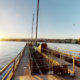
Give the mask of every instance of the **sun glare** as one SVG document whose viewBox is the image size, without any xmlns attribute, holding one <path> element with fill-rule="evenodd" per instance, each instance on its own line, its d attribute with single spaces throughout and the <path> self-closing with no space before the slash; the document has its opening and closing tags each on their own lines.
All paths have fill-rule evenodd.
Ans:
<svg viewBox="0 0 80 80">
<path fill-rule="evenodd" d="M 2 39 L 2 36 L 0 36 L 0 39 Z"/>
</svg>

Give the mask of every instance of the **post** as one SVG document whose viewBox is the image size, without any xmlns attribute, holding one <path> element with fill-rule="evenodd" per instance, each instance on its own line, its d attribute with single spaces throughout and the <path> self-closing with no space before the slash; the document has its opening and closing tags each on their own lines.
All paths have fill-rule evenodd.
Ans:
<svg viewBox="0 0 80 80">
<path fill-rule="evenodd" d="M 49 75 L 50 73 L 50 54 L 49 56 Z"/>
<path fill-rule="evenodd" d="M 67 56 L 67 49 L 66 51 L 66 58 Z"/>
<path fill-rule="evenodd" d="M 54 58 L 54 52 L 52 58 L 53 60 Z M 53 53 L 54 51 L 54 46 L 53 48 Z"/>
<path fill-rule="evenodd" d="M 52 55 L 52 63 L 51 61 L 52 65 L 51 63 L 52 69 L 53 72 L 53 54 Z M 53 53 L 53 50 L 52 52 Z"/>
<path fill-rule="evenodd" d="M 70 58 L 71 56 L 71 51 L 70 53 Z"/>
<path fill-rule="evenodd" d="M 49 50 L 45 50 L 47 51 L 46 55 L 48 56 L 48 51 Z M 48 63 L 48 58 L 47 56 L 46 60 Z"/>
<path fill-rule="evenodd" d="M 74 53 L 73 54 L 73 72 L 75 75 L 75 64 Z"/>
<path fill-rule="evenodd" d="M 53 61 L 52 62 L 52 72 L 53 70 Z M 52 55 L 52 60 L 54 59 L 54 55 Z M 53 52 L 54 52 L 54 46 L 53 48 Z M 53 53 L 53 54 L 54 54 L 55 53 Z"/>
<path fill-rule="evenodd" d="M 22 56 L 21 55 L 21 52 L 19 58 L 19 64 Z"/>
<path fill-rule="evenodd" d="M 13 66 L 13 78 L 15 75 L 15 58 L 14 60 L 13 63 L 14 61 Z"/>
<path fill-rule="evenodd" d="M 60 51 L 60 65 L 62 65 L 62 58 L 61 60 L 62 56 L 61 58 L 62 54 Z"/>
<path fill-rule="evenodd" d="M 62 52 L 61 59 L 63 59 L 63 49 Z"/>
<path fill-rule="evenodd" d="M 37 32 L 38 24 L 38 20 L 39 8 L 39 0 L 38 0 L 37 11 L 37 15 L 36 26 L 36 47 L 37 45 Z"/>
<path fill-rule="evenodd" d="M 32 43 L 33 41 L 33 27 L 34 19 L 34 15 L 33 13 L 32 25 Z"/>
<path fill-rule="evenodd" d="M 53 59 L 53 53 L 52 55 L 53 51 L 51 51 L 51 59 Z M 52 65 L 52 64 L 51 63 L 51 65 Z"/>
</svg>

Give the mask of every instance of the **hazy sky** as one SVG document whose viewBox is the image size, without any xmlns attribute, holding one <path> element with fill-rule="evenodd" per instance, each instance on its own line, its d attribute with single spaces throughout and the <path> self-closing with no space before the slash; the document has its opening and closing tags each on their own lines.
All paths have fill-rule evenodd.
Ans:
<svg viewBox="0 0 80 80">
<path fill-rule="evenodd" d="M 39 17 L 38 34 L 38 38 L 51 38 L 55 39 L 59 38 L 57 39 L 72 38 L 80 38 L 80 8 L 80 0 L 40 0 L 39 13 Z M 34 30 L 33 35 L 35 39 L 36 22 L 36 15 L 37 11 L 36 13 L 37 7 L 37 0 L 0 0 L 0 35 L 4 38 L 29 38 L 31 37 L 32 21 L 33 14 L 35 14 L 34 19 Z M 74 24 L 76 25 L 73 25 Z"/>
</svg>

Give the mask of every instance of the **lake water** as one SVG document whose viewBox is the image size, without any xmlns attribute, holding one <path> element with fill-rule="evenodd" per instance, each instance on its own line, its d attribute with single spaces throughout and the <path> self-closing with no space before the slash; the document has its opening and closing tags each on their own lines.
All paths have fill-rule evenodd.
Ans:
<svg viewBox="0 0 80 80">
<path fill-rule="evenodd" d="M 27 42 L 19 42 L 5 41 L 0 41 L 0 70 L 7 64 L 16 57 L 17 54 L 22 50 L 26 43 Z"/>
<path fill-rule="evenodd" d="M 78 51 L 80 51 L 80 45 L 79 44 L 75 44 L 65 43 L 46 43 L 50 46 L 52 46 L 60 48 L 68 49 Z"/>
<path fill-rule="evenodd" d="M 54 47 L 67 49 L 78 51 L 80 51 L 80 45 L 79 44 L 75 44 L 65 43 L 47 43 L 48 47 Z M 40 44 L 43 43 L 45 42 L 41 42 Z"/>
<path fill-rule="evenodd" d="M 54 49 L 59 50 L 56 48 L 59 48 L 68 49 L 67 54 L 73 55 L 73 53 L 76 53 L 74 55 L 80 57 L 80 52 L 74 52 L 75 51 L 80 51 L 80 45 L 79 44 L 75 44 L 65 43 L 46 43 L 48 44 L 48 48 L 52 48 L 51 49 L 54 47 L 57 47 Z M 65 51 L 67 50 L 64 50 L 64 53 L 67 53 Z M 68 51 L 70 50 L 75 50 L 73 51 Z M 42 43 L 43 43 L 43 42 L 42 41 Z M 40 44 L 41 44 L 41 43 L 40 42 Z M 60 49 L 60 51 L 61 51 L 61 50 Z"/>
</svg>

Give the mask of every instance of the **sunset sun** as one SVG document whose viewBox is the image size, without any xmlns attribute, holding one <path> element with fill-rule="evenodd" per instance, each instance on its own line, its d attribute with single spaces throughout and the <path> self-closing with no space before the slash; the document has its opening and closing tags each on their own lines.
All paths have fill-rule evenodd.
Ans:
<svg viewBox="0 0 80 80">
<path fill-rule="evenodd" d="M 2 39 L 2 36 L 0 36 L 0 39 Z"/>
</svg>

